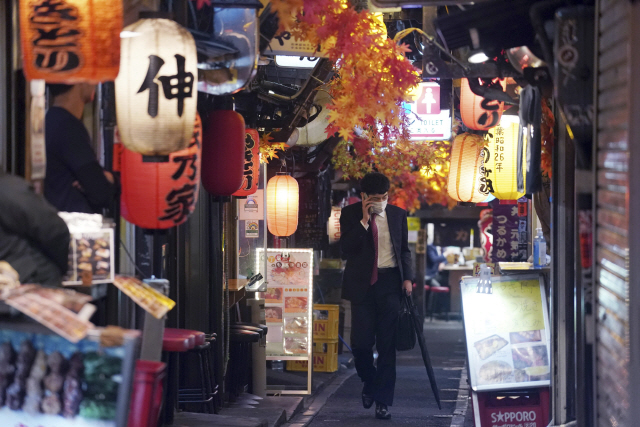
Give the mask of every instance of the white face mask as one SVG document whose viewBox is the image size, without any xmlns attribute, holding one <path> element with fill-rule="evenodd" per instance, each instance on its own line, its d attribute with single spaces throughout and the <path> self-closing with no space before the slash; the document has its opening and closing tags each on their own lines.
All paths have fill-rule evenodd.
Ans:
<svg viewBox="0 0 640 427">
<path fill-rule="evenodd" d="M 386 201 L 374 202 L 371 203 L 371 207 L 372 213 L 379 214 L 383 212 L 386 208 L 387 204 L 388 201 L 384 200 Z"/>
</svg>

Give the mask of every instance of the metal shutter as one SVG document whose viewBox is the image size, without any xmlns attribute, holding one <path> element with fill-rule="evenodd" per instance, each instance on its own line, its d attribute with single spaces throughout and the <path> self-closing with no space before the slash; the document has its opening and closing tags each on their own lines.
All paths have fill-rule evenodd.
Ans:
<svg viewBox="0 0 640 427">
<path fill-rule="evenodd" d="M 628 211 L 629 169 L 630 69 L 630 52 L 631 4 L 625 0 L 604 0 L 599 2 L 598 12 L 597 67 L 597 159 L 596 253 L 597 345 L 596 355 L 597 387 L 597 426 L 630 426 L 628 417 L 630 404 L 629 387 L 629 267 Z"/>
</svg>

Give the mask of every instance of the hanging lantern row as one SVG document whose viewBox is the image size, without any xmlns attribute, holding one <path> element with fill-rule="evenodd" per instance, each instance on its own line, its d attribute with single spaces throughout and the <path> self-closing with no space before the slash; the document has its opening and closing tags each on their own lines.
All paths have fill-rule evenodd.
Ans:
<svg viewBox="0 0 640 427">
<path fill-rule="evenodd" d="M 27 80 L 43 79 L 50 83 L 65 83 L 113 81 L 118 74 L 120 59 L 120 35 L 123 24 L 123 9 L 121 1 L 106 0 L 21 0 L 19 8 L 22 50 L 24 59 L 24 73 Z"/>
<path fill-rule="evenodd" d="M 280 173 L 270 179 L 267 184 L 267 224 L 269 232 L 275 236 L 284 237 L 290 236 L 296 231 L 298 223 L 299 195 L 299 187 L 297 181 L 288 174 Z"/>
<path fill-rule="evenodd" d="M 121 175 L 122 190 L 121 197 L 121 208 L 122 216 L 128 221 L 140 227 L 147 229 L 167 229 L 184 223 L 195 208 L 198 198 L 200 183 L 202 135 L 202 127 L 199 115 L 197 114 L 192 137 L 187 148 L 170 154 L 168 162 L 145 162 L 142 155 L 128 149 L 120 144 L 115 145 L 119 148 L 119 168 Z"/>
<path fill-rule="evenodd" d="M 488 100 L 481 96 L 476 95 L 471 91 L 468 80 L 464 77 L 461 81 L 460 108 L 462 121 L 468 129 L 486 131 L 498 125 L 502 116 L 504 109 L 504 102 L 500 102 L 495 100 Z M 502 80 L 494 79 L 495 84 L 499 81 L 503 89 L 506 90 L 506 80 Z"/>
</svg>

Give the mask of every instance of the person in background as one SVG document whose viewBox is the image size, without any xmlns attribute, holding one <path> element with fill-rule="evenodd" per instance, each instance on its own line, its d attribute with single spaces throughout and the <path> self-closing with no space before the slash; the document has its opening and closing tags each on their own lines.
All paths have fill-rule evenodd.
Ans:
<svg viewBox="0 0 640 427">
<path fill-rule="evenodd" d="M 48 84 L 49 95 L 52 102 L 45 119 L 46 162 L 46 175 L 44 183 L 44 194 L 46 199 L 60 211 L 91 213 L 101 213 L 103 208 L 109 208 L 117 191 L 113 175 L 101 167 L 92 148 L 89 134 L 81 120 L 85 105 L 93 101 L 95 93 L 95 86 L 86 82 L 73 85 L 55 84 Z"/>
<path fill-rule="evenodd" d="M 343 279 L 343 298 L 351 301 L 352 317 L 351 343 L 357 372 L 363 382 L 362 399 L 363 406 L 368 409 L 376 402 L 375 417 L 381 419 L 388 419 L 392 417 L 388 408 L 393 402 L 396 377 L 396 352 L 395 341 L 398 316 L 401 306 L 402 291 L 411 294 L 412 280 L 411 253 L 408 244 L 407 211 L 387 203 L 390 183 L 387 177 L 379 173 L 369 173 L 361 180 L 362 202 L 343 208 L 340 220 L 341 229 L 340 248 L 346 263 Z M 374 344 L 378 352 L 377 366 L 374 366 L 373 348 Z"/>
<path fill-rule="evenodd" d="M 427 249 L 425 279 L 426 284 L 433 286 L 441 286 L 442 281 L 441 272 L 447 262 L 447 257 L 446 259 L 447 252 L 440 254 L 437 247 L 432 244 L 427 244 Z"/>
<path fill-rule="evenodd" d="M 18 273 L 21 283 L 33 283 L 54 286 L 60 286 L 62 277 L 68 269 L 68 259 L 70 239 L 70 234 L 66 224 L 58 215 L 56 209 L 35 193 L 31 187 L 24 179 L 0 172 L 0 260 L 8 262 Z"/>
</svg>

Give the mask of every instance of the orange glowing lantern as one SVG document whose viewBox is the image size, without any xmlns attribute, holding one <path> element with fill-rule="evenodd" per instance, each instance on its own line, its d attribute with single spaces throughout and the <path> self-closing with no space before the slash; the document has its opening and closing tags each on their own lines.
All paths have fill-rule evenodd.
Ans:
<svg viewBox="0 0 640 427">
<path fill-rule="evenodd" d="M 267 223 L 269 231 L 275 236 L 284 237 L 292 235 L 297 230 L 298 220 L 299 198 L 299 189 L 297 181 L 288 174 L 278 174 L 269 180 L 267 184 Z"/>
<path fill-rule="evenodd" d="M 485 131 L 499 124 L 501 118 L 504 110 L 504 102 L 492 100 L 488 100 L 480 96 L 474 94 L 471 90 L 467 79 L 463 78 L 461 81 L 460 107 L 463 124 L 470 129 Z M 500 80 L 500 84 L 504 90 L 506 87 L 506 80 Z M 497 78 L 494 82 L 498 82 Z"/>
<path fill-rule="evenodd" d="M 489 190 L 486 184 L 484 164 L 482 154 L 483 139 L 482 136 L 465 133 L 456 137 L 452 146 L 449 177 L 448 180 L 448 193 L 450 197 L 457 201 L 475 203 L 483 202 L 489 194 Z"/>
<path fill-rule="evenodd" d="M 245 136 L 244 170 L 244 177 L 241 187 L 232 195 L 243 197 L 256 193 L 258 187 L 260 163 L 259 158 L 260 153 L 259 150 L 259 135 L 257 130 L 253 129 L 246 129 Z"/>
<path fill-rule="evenodd" d="M 123 25 L 123 12 L 122 1 L 104 0 L 20 0 L 20 16 L 21 38 L 24 61 L 24 74 L 28 80 L 43 79 L 51 83 L 67 83 L 112 81 L 117 77 L 120 64 L 120 35 Z"/>
<path fill-rule="evenodd" d="M 141 154 L 127 149 L 121 144 L 116 144 L 120 153 L 120 159 L 118 168 L 121 172 L 122 193 L 121 198 L 121 208 L 122 216 L 128 221 L 140 227 L 147 229 L 167 229 L 184 223 L 195 208 L 198 198 L 200 183 L 201 149 L 202 128 L 200 118 L 197 114 L 192 138 L 187 148 L 170 154 L 168 162 L 145 162 Z"/>
</svg>

